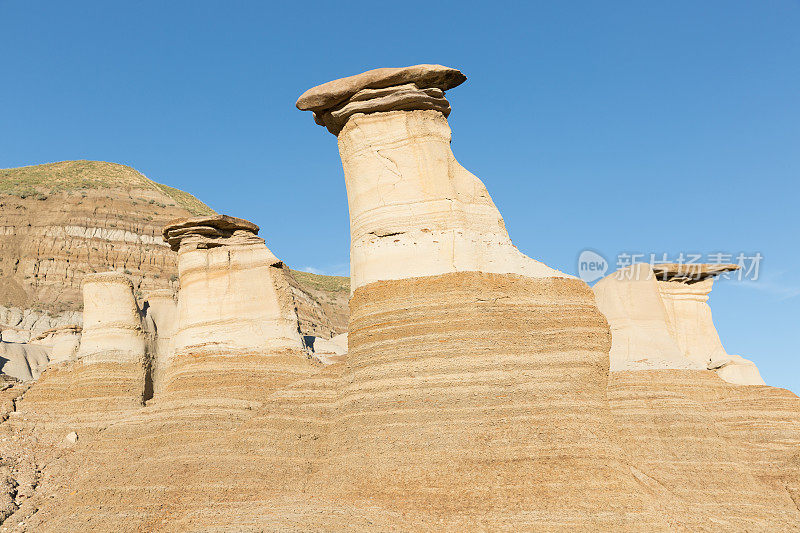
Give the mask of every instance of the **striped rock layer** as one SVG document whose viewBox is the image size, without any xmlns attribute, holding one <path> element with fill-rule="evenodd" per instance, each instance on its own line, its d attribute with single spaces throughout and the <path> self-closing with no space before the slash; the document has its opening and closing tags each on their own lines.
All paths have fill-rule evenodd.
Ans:
<svg viewBox="0 0 800 533">
<path fill-rule="evenodd" d="M 158 526 L 166 530 L 207 530 L 228 525 L 298 529 L 399 524 L 408 529 L 459 529 L 476 523 L 488 527 L 541 527 L 629 528 L 642 523 L 659 530 L 664 524 L 633 477 L 611 435 L 612 419 L 605 395 L 609 334 L 604 320 L 594 306 L 590 290 L 580 281 L 564 278 L 536 279 L 480 273 L 462 273 L 378 283 L 357 290 L 353 298 L 349 360 L 328 368 L 314 367 L 299 355 L 272 355 L 272 372 L 229 375 L 230 360 L 213 384 L 205 371 L 184 382 L 183 391 L 127 414 L 84 447 L 79 468 L 70 469 L 72 491 L 59 506 L 45 502 L 31 519 L 39 530 L 60 530 L 76 523 L 104 531 L 123 520 L 130 530 Z M 258 368 L 264 369 L 267 354 L 260 355 Z M 214 365 L 205 355 L 198 363 Z M 179 396 L 192 399 L 181 405 Z"/>
<path fill-rule="evenodd" d="M 566 278 L 535 279 L 478 272 L 370 284 L 354 293 L 350 354 L 345 362 L 326 367 L 313 366 L 299 354 L 259 354 L 259 372 L 248 377 L 246 358 L 239 359 L 243 371 L 213 384 L 205 371 L 186 381 L 180 394 L 123 412 L 98 435 L 89 435 L 47 467 L 29 527 L 38 531 L 71 531 L 76 525 L 101 531 L 326 530 L 455 530 L 474 529 L 645 531 L 707 530 L 787 531 L 799 523 L 797 450 L 800 443 L 800 399 L 781 388 L 730 385 L 711 372 L 668 370 L 612 373 L 606 393 L 609 333 L 584 283 Z M 38 400 L 31 394 L 42 382 L 26 392 L 21 411 Z M 58 503 L 43 496 L 50 491 L 59 495 Z"/>
<path fill-rule="evenodd" d="M 534 530 L 539 531 L 776 531 L 798 529 L 798 398 L 775 388 L 732 386 L 708 371 L 618 372 L 609 379 L 610 330 L 587 285 L 522 255 L 511 243 L 499 213 L 480 181 L 458 165 L 449 147 L 450 133 L 444 114 L 405 90 L 375 91 L 413 83 L 418 88 L 449 89 L 464 80 L 459 72 L 424 64 L 409 68 L 374 71 L 311 89 L 297 105 L 345 122 L 338 136 L 350 202 L 354 291 L 351 302 L 348 359 L 323 368 L 291 346 L 186 343 L 167 367 L 163 391 L 144 406 L 121 406 L 97 433 L 44 448 L 39 486 L 8 519 L 35 531 L 388 531 Z M 35 421 L 44 404 L 29 392 L 19 399 L 3 428 L 18 436 L 21 421 L 30 420 L 26 435 L 52 443 L 58 429 Z M 387 113 L 382 98 L 403 96 L 403 106 Z M 64 384 L 79 367 L 66 365 Z"/>
<path fill-rule="evenodd" d="M 658 510 L 666 519 L 672 531 L 793 531 L 800 527 L 800 399 L 788 390 L 767 386 L 730 384 L 711 371 L 669 369 L 610 372 L 608 395 L 619 442 L 633 463 L 631 470 L 644 491 L 652 495 Z"/>
</svg>

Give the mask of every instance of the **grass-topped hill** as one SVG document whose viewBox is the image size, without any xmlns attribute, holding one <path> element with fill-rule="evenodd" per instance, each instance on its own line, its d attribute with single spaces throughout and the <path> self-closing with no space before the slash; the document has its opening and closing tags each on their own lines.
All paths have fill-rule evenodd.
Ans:
<svg viewBox="0 0 800 533">
<path fill-rule="evenodd" d="M 213 210 L 191 194 L 165 185 L 154 182 L 132 168 L 114 163 L 95 161 L 79 160 L 5 169 L 0 169 L 0 194 L 7 194 L 25 198 L 29 196 L 36 197 L 48 196 L 61 192 L 108 188 L 137 189 L 155 189 L 173 200 L 175 204 L 197 215 L 215 214 Z"/>
<path fill-rule="evenodd" d="M 350 287 L 350 277 L 321 275 L 292 269 L 291 273 L 300 284 L 307 288 L 312 288 L 318 290 L 334 293 L 345 293 L 349 295 Z"/>
</svg>

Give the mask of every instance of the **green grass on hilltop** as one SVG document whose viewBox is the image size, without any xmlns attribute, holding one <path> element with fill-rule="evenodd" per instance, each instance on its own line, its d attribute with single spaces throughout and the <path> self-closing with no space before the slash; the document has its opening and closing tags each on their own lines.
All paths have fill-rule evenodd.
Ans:
<svg viewBox="0 0 800 533">
<path fill-rule="evenodd" d="M 180 190 L 154 182 L 132 168 L 120 164 L 97 161 L 77 160 L 5 169 L 0 169 L 0 194 L 7 194 L 25 198 L 30 196 L 39 198 L 65 191 L 108 188 L 132 189 L 136 188 L 157 190 L 171 198 L 176 204 L 196 215 L 215 214 L 212 209 L 192 195 Z"/>
<path fill-rule="evenodd" d="M 168 196 L 172 198 L 177 204 L 195 215 L 210 215 L 215 214 L 215 211 L 191 194 L 187 192 L 160 183 L 152 182 Z"/>
<path fill-rule="evenodd" d="M 349 294 L 350 288 L 350 278 L 341 276 L 332 276 L 320 275 L 302 271 L 291 270 L 292 274 L 299 283 L 306 287 L 310 287 L 319 290 L 330 292 L 345 292 Z"/>
</svg>

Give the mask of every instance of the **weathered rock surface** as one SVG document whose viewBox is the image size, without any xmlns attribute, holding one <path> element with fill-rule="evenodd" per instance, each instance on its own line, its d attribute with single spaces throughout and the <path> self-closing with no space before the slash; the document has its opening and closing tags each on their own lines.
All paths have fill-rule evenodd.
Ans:
<svg viewBox="0 0 800 533">
<path fill-rule="evenodd" d="M 4 514 L 29 531 L 231 531 L 337 530 L 750 531 L 793 531 L 799 522 L 800 400 L 789 392 L 767 386 L 733 386 L 706 369 L 615 372 L 608 376 L 611 333 L 587 284 L 535 262 L 529 273 L 480 269 L 528 265 L 502 230 L 489 229 L 488 243 L 473 237 L 482 230 L 462 220 L 466 214 L 482 214 L 484 221 L 502 221 L 477 177 L 467 180 L 486 198 L 454 205 L 452 210 L 428 209 L 449 196 L 454 165 L 410 164 L 426 149 L 427 136 L 409 136 L 392 149 L 392 160 L 408 161 L 395 176 L 395 186 L 412 199 L 409 205 L 461 246 L 458 268 L 438 257 L 429 262 L 411 242 L 384 255 L 375 247 L 352 270 L 359 278 L 352 296 L 347 358 L 326 366 L 309 359 L 289 329 L 300 320 L 289 302 L 292 291 L 285 271 L 247 223 L 213 217 L 175 225 L 181 276 L 176 332 L 162 390 L 143 406 L 107 401 L 79 409 L 83 384 L 101 378 L 82 373 L 97 366 L 74 361 L 52 367 L 29 389 L 15 383 L 0 393 L 8 420 L 1 425 L 0 456 L 9 469 Z M 398 208 L 385 210 L 381 195 L 351 194 L 370 187 L 373 165 L 345 167 L 352 216 L 379 210 L 379 218 L 352 217 L 366 224 L 376 221 L 401 232 L 416 221 Z M 441 133 L 441 112 L 412 110 L 352 115 L 339 136 L 361 120 L 413 122 Z M 125 395 L 125 383 L 108 383 L 107 392 Z M 269 333 L 252 328 L 254 320 L 268 325 Z M 220 326 L 225 322 L 240 330 L 238 337 Z M 429 153 L 453 157 L 436 144 Z M 206 320 L 191 320 L 198 307 Z M 353 224 L 353 239 L 364 229 Z M 19 498 L 13 486 L 25 487 Z"/>
<path fill-rule="evenodd" d="M 707 301 L 716 274 L 737 269 L 737 265 L 683 265 L 665 264 L 653 266 L 641 263 L 627 267 L 600 280 L 593 288 L 600 309 L 608 320 L 612 333 L 611 370 L 684 369 L 715 370 L 724 380 L 740 384 L 765 385 L 754 364 L 739 356 L 732 356 L 726 353 L 714 325 Z"/>
<path fill-rule="evenodd" d="M 619 440 L 631 463 L 631 471 L 641 485 L 641 490 L 654 496 L 653 503 L 674 531 L 794 531 L 800 523 L 800 512 L 797 507 L 800 472 L 797 460 L 800 443 L 800 398 L 787 390 L 759 385 L 738 385 L 724 382 L 718 374 L 705 370 L 659 370 L 616 371 L 610 373 L 608 395 Z"/>
<path fill-rule="evenodd" d="M 0 282 L 5 290 L 0 291 L 0 304 L 29 309 L 36 306 L 56 314 L 65 311 L 79 311 L 81 302 L 81 282 L 87 274 L 112 270 L 122 272 L 127 270 L 137 290 L 170 288 L 170 278 L 176 271 L 175 258 L 160 237 L 161 228 L 169 219 L 213 212 L 210 208 L 189 194 L 152 181 L 131 168 L 119 164 L 91 161 L 66 161 L 58 163 L 0 170 Z"/>
<path fill-rule="evenodd" d="M 522 255 L 511 243 L 499 213 L 482 183 L 457 163 L 450 149 L 450 131 L 443 112 L 414 107 L 404 110 L 350 115 L 338 136 L 348 192 L 351 221 L 351 320 L 347 360 L 343 363 L 338 408 L 333 417 L 329 447 L 340 452 L 329 459 L 331 476 L 347 482 L 341 484 L 341 501 L 373 502 L 389 513 L 415 517 L 419 528 L 425 523 L 451 530 L 477 524 L 487 529 L 532 527 L 623 528 L 636 524 L 657 530 L 666 526 L 629 473 L 610 432 L 612 416 L 605 398 L 609 333 L 586 284 Z"/>
<path fill-rule="evenodd" d="M 24 343 L 16 343 L 0 341 L 0 370 L 3 374 L 22 381 L 29 381 L 38 378 L 41 373 L 46 367 L 49 361 L 51 351 L 48 347 Z"/>
<path fill-rule="evenodd" d="M 140 311 L 133 293 L 133 285 L 129 278 L 116 272 L 96 273 L 85 277 L 83 283 L 84 307 L 84 325 L 77 357 L 87 364 L 103 362 L 126 363 L 137 363 L 144 367 L 146 340 L 142 324 Z"/>
<path fill-rule="evenodd" d="M 0 337 L 7 342 L 29 342 L 48 331 L 61 327 L 73 327 L 82 323 L 82 311 L 68 311 L 51 315 L 48 311 L 32 309 L 26 309 L 15 307 L 8 307 L 0 306 Z"/>
<path fill-rule="evenodd" d="M 203 350 L 222 351 L 242 349 L 252 351 L 272 349 L 301 349 L 298 320 L 292 304 L 292 294 L 280 262 L 257 235 L 258 226 L 242 219 L 221 215 L 174 221 L 164 229 L 164 238 L 177 251 L 181 287 L 178 300 L 178 323 L 173 340 L 175 353 Z"/>
<path fill-rule="evenodd" d="M 178 312 L 176 296 L 172 290 L 168 289 L 149 291 L 145 294 L 146 306 L 144 324 L 145 330 L 150 333 L 151 343 L 148 350 L 151 355 L 149 362 L 153 394 L 157 394 L 162 390 L 173 349 L 173 338 L 178 326 Z"/>
<path fill-rule="evenodd" d="M 350 117 L 338 137 L 339 147 L 345 173 L 351 222 L 351 291 L 375 281 L 427 276 L 463 271 L 477 271 L 497 273 L 514 273 L 533 277 L 568 276 L 522 254 L 511 242 L 501 216 L 483 184 L 457 162 L 450 148 L 450 130 L 443 113 L 431 109 L 357 114 Z"/>
<path fill-rule="evenodd" d="M 343 333 L 330 339 L 326 339 L 318 337 L 306 336 L 304 338 L 307 348 L 312 356 L 318 361 L 324 364 L 331 364 L 344 361 L 348 352 L 348 333 Z"/>
<path fill-rule="evenodd" d="M 284 270 L 288 282 L 291 288 L 301 333 L 307 335 L 328 339 L 347 332 L 349 315 L 350 278 L 340 276 L 327 276 L 292 270 L 284 264 Z"/>
<path fill-rule="evenodd" d="M 364 89 L 358 92 L 343 104 L 326 111 L 315 114 L 315 121 L 326 126 L 331 133 L 338 135 L 349 118 L 357 113 L 366 114 L 389 111 L 414 110 L 432 110 L 440 112 L 443 116 L 447 117 L 451 110 L 450 105 L 444 96 L 444 92 L 437 88 L 420 89 L 415 83 L 381 89 Z"/>
<path fill-rule="evenodd" d="M 49 357 L 49 363 L 55 364 L 76 358 L 82 332 L 82 327 L 74 325 L 69 325 L 65 326 L 61 326 L 44 331 L 32 339 L 31 344 L 49 347 L 51 350 Z"/>
<path fill-rule="evenodd" d="M 178 275 L 176 257 L 161 237 L 163 225 L 174 219 L 213 214 L 213 210 L 188 193 L 152 181 L 133 169 L 119 164 L 91 161 L 66 161 L 57 163 L 0 170 L 0 337 L 7 342 L 26 343 L 47 330 L 62 326 L 81 325 L 81 282 L 88 273 L 111 271 L 125 273 L 131 280 L 140 303 L 143 294 L 152 290 L 169 289 L 176 292 Z M 299 314 L 303 316 L 303 334 L 330 337 L 346 330 L 347 304 L 342 298 L 323 306 L 313 286 L 307 289 L 303 277 L 297 285 Z"/>
<path fill-rule="evenodd" d="M 299 110 L 310 110 L 316 112 L 332 108 L 348 99 L 360 91 L 367 89 L 379 89 L 412 83 L 421 88 L 436 88 L 444 91 L 455 87 L 466 81 L 466 77 L 459 70 L 439 65 L 422 64 L 407 67 L 395 68 L 378 68 L 359 74 L 331 81 L 315 87 L 308 90 L 298 98 L 296 105 Z"/>
</svg>

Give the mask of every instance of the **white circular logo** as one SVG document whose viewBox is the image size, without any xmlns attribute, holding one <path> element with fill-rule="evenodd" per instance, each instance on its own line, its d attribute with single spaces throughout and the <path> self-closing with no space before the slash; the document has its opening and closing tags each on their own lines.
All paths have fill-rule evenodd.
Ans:
<svg viewBox="0 0 800 533">
<path fill-rule="evenodd" d="M 604 257 L 597 253 L 591 250 L 583 250 L 578 257 L 578 274 L 581 279 L 587 283 L 590 283 L 603 277 L 608 269 L 608 263 Z"/>
</svg>

